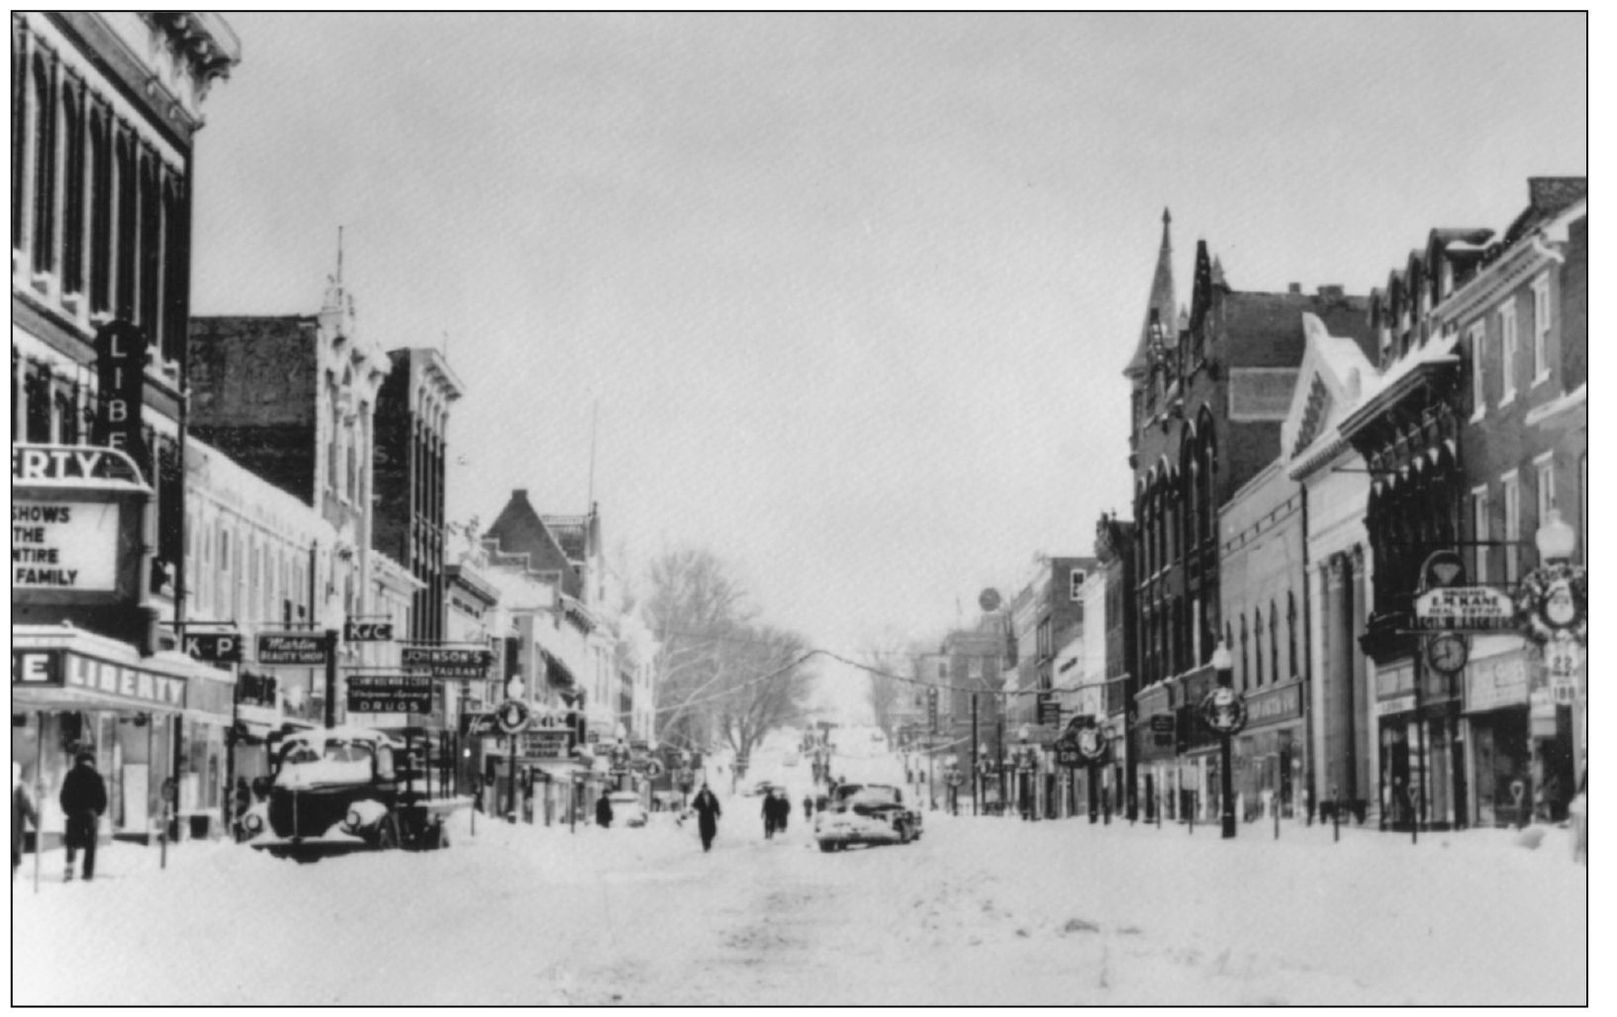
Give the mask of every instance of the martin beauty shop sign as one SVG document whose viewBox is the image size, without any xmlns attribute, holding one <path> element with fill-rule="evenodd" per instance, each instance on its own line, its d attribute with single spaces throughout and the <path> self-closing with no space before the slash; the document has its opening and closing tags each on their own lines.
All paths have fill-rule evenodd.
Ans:
<svg viewBox="0 0 1617 1017">
<path fill-rule="evenodd" d="M 69 619 L 59 607 L 133 605 L 141 601 L 148 546 L 146 520 L 150 492 L 131 458 L 112 448 L 31 444 L 13 444 L 11 528 L 13 612 L 35 623 L 54 623 Z"/>
</svg>

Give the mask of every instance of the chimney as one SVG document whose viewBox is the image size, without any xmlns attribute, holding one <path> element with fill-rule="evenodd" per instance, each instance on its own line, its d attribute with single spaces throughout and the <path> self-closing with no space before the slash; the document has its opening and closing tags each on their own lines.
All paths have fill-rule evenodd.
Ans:
<svg viewBox="0 0 1617 1017">
<path fill-rule="evenodd" d="M 1339 300 L 1344 298 L 1344 287 L 1340 284 L 1330 284 L 1318 286 L 1318 297 L 1325 299 L 1332 299 Z"/>
<path fill-rule="evenodd" d="M 1296 282 L 1288 283 L 1288 294 L 1295 295 L 1302 295 L 1302 287 L 1300 283 Z"/>
</svg>

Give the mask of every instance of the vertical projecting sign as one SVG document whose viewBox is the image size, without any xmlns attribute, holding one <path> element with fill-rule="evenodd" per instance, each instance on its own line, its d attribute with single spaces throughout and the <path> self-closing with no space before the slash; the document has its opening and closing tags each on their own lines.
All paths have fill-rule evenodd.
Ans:
<svg viewBox="0 0 1617 1017">
<path fill-rule="evenodd" d="M 148 466 L 142 433 L 142 411 L 144 375 L 149 339 L 144 330 L 120 318 L 108 323 L 97 330 L 95 341 L 99 406 L 91 436 L 91 444 L 110 447 L 125 452 L 139 464 Z"/>
</svg>

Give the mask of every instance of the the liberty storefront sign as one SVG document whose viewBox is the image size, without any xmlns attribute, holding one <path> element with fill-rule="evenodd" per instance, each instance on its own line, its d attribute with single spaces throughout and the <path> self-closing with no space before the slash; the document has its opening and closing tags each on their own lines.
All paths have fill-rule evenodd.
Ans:
<svg viewBox="0 0 1617 1017">
<path fill-rule="evenodd" d="M 1251 694 L 1245 698 L 1247 713 L 1246 726 L 1255 727 L 1300 718 L 1302 714 L 1301 701 L 1302 688 L 1300 682 Z"/>
<path fill-rule="evenodd" d="M 21 688 L 57 688 L 94 693 L 103 699 L 115 700 L 131 705 L 181 710 L 186 706 L 186 680 L 136 666 L 109 662 L 66 650 L 54 649 L 14 650 L 12 654 L 12 685 L 14 690 Z"/>
</svg>

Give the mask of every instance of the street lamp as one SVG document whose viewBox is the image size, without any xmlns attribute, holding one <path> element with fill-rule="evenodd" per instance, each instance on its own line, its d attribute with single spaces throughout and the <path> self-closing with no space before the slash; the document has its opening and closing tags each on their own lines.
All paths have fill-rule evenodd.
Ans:
<svg viewBox="0 0 1617 1017">
<path fill-rule="evenodd" d="M 1247 713 L 1243 698 L 1232 686 L 1232 659 L 1226 644 L 1221 639 L 1212 654 L 1211 663 L 1216 675 L 1218 684 L 1203 700 L 1200 708 L 1203 721 L 1221 736 L 1220 778 L 1222 838 L 1236 837 L 1236 824 L 1232 766 L 1232 737 L 1245 726 Z"/>
<path fill-rule="evenodd" d="M 1575 529 L 1563 519 L 1558 509 L 1550 508 L 1534 537 L 1540 560 L 1539 566 L 1524 576 L 1516 594 L 1515 614 L 1524 635 L 1541 649 L 1551 683 L 1559 699 L 1562 692 L 1571 692 L 1574 766 L 1582 767 L 1586 742 L 1584 698 L 1578 676 L 1583 668 L 1588 636 L 1587 569 L 1570 562 L 1577 545 Z"/>
</svg>

